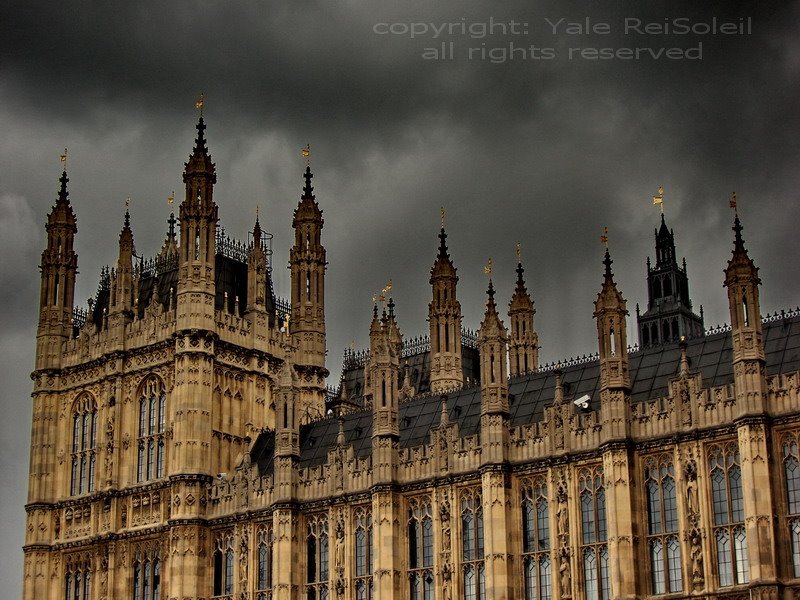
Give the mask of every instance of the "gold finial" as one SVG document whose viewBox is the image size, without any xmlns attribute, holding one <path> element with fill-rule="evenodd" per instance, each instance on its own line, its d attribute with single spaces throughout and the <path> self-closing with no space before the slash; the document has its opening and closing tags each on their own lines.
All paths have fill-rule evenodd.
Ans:
<svg viewBox="0 0 800 600">
<path fill-rule="evenodd" d="M 515 247 L 516 256 L 519 262 L 521 259 L 521 244 L 520 242 L 516 242 Z"/>
<path fill-rule="evenodd" d="M 203 115 L 204 101 L 204 93 L 201 93 L 199 97 L 196 102 L 196 109 L 200 111 L 200 114 L 201 118 Z"/>
<path fill-rule="evenodd" d="M 735 190 L 731 195 L 730 202 L 730 208 L 733 208 L 736 213 L 738 214 L 737 205 L 737 198 Z"/>
<path fill-rule="evenodd" d="M 601 242 L 607 249 L 608 247 L 608 227 L 604 227 L 603 229 L 603 233 L 600 237 Z"/>
<path fill-rule="evenodd" d="M 444 207 L 440 207 L 440 212 L 441 228 L 444 229 L 445 217 L 445 211 Z"/>
<path fill-rule="evenodd" d="M 382 294 L 386 295 L 387 294 L 392 290 L 392 281 L 393 280 L 389 279 L 386 286 L 382 289 Z"/>
<path fill-rule="evenodd" d="M 310 158 L 311 152 L 310 147 L 310 143 L 305 145 L 307 146 L 302 148 L 302 155 L 305 159 L 306 157 L 307 166 L 310 166 Z"/>
<path fill-rule="evenodd" d="M 483 269 L 485 274 L 491 279 L 492 269 L 492 259 L 488 258 L 487 264 Z"/>
<path fill-rule="evenodd" d="M 61 162 L 63 166 L 63 170 L 66 171 L 67 165 L 68 152 L 67 148 L 64 148 L 64 153 L 60 155 L 60 162 Z"/>
<path fill-rule="evenodd" d="M 173 190 L 169 196 L 168 195 L 167 201 L 169 205 L 172 205 L 174 202 L 175 195 L 175 191 Z"/>
<path fill-rule="evenodd" d="M 659 205 L 662 214 L 664 214 L 663 203 L 664 190 L 662 186 L 659 186 L 658 191 L 657 189 L 657 194 L 652 197 L 653 201 L 653 205 Z"/>
</svg>

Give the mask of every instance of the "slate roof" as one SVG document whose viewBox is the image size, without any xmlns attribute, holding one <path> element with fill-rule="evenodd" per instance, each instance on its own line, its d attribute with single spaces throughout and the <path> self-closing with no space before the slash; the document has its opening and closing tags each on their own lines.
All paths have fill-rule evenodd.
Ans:
<svg viewBox="0 0 800 600">
<path fill-rule="evenodd" d="M 631 398 L 634 403 L 666 396 L 669 379 L 676 376 L 679 369 L 680 349 L 678 343 L 642 349 L 629 354 L 629 367 L 632 387 Z M 730 330 L 687 341 L 687 355 L 691 371 L 701 373 L 704 387 L 715 387 L 733 382 L 732 354 Z M 509 380 L 511 424 L 517 426 L 542 420 L 544 407 L 552 403 L 554 395 L 555 377 L 552 371 L 540 371 Z M 767 376 L 800 370 L 800 316 L 795 312 L 791 317 L 775 318 L 763 324 Z M 428 441 L 430 430 L 440 423 L 441 395 L 421 395 L 400 404 L 399 419 L 401 448 L 418 446 Z M 328 417 L 300 427 L 300 468 L 316 466 L 326 462 L 328 450 L 335 445 L 338 429 L 337 418 Z M 599 365 L 596 359 L 585 363 L 562 367 L 565 401 L 571 401 L 587 393 L 591 398 L 591 408 L 599 409 Z M 462 436 L 474 435 L 479 430 L 480 414 L 480 386 L 476 385 L 448 394 L 448 413 L 450 421 L 458 423 Z M 346 415 L 344 425 L 346 444 L 352 444 L 356 455 L 362 457 L 371 453 L 372 411 L 361 411 Z M 274 432 L 263 432 L 251 450 L 251 459 L 257 463 L 262 474 L 271 472 L 274 447 Z"/>
</svg>

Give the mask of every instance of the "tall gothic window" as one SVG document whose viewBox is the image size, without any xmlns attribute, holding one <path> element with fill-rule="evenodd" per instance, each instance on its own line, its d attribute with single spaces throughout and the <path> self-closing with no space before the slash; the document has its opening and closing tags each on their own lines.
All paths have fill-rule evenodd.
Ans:
<svg viewBox="0 0 800 600">
<path fill-rule="evenodd" d="M 89 600 L 92 598 L 91 581 L 91 559 L 83 557 L 80 559 L 72 560 L 68 560 L 65 569 L 65 589 L 64 596 L 65 600 Z"/>
<path fill-rule="evenodd" d="M 678 536 L 678 520 L 674 466 L 671 458 L 667 457 L 649 458 L 645 465 L 645 481 L 648 515 L 648 544 L 651 572 L 652 593 L 657 595 L 682 591 L 682 574 L 680 544 Z"/>
<path fill-rule="evenodd" d="M 712 491 L 714 522 L 713 536 L 715 541 L 719 583 L 720 587 L 749 583 L 749 563 L 747 553 L 747 541 L 744 523 L 744 508 L 739 451 L 736 442 L 723 446 L 715 446 L 711 448 L 709 459 L 709 468 Z"/>
<path fill-rule="evenodd" d="M 215 543 L 215 550 L 213 556 L 213 594 L 215 598 L 225 598 L 232 595 L 234 590 L 234 564 L 233 535 L 228 533 L 217 536 Z"/>
<path fill-rule="evenodd" d="M 484 530 L 481 494 L 477 489 L 469 489 L 462 492 L 460 504 L 461 516 L 463 584 L 464 586 L 464 600 L 485 600 Z"/>
<path fill-rule="evenodd" d="M 256 600 L 267 600 L 271 599 L 272 579 L 273 553 L 273 538 L 272 529 L 265 527 L 261 527 L 258 531 L 256 539 L 257 547 L 256 596 Z"/>
<path fill-rule="evenodd" d="M 329 548 L 328 523 L 326 515 L 317 515 L 309 519 L 307 526 L 306 548 L 307 554 L 307 575 L 306 596 L 307 600 L 328 600 L 329 560 Z"/>
<path fill-rule="evenodd" d="M 75 403 L 72 415 L 71 479 L 70 488 L 70 495 L 84 494 L 94 491 L 95 485 L 97 410 L 95 401 L 90 395 L 84 394 Z"/>
<path fill-rule="evenodd" d="M 373 568 L 372 564 L 373 554 L 373 531 L 371 514 L 370 510 L 359 509 L 355 515 L 355 596 L 356 600 L 373 600 Z"/>
<path fill-rule="evenodd" d="M 787 499 L 788 528 L 791 541 L 792 573 L 794 577 L 800 577 L 800 465 L 797 436 L 788 433 L 783 441 L 783 459 Z"/>
<path fill-rule="evenodd" d="M 137 481 L 141 482 L 164 477 L 166 414 L 166 395 L 164 385 L 158 377 L 150 377 L 143 385 L 139 403 L 138 436 L 137 444 L 138 448 L 138 458 Z"/>
<path fill-rule="evenodd" d="M 161 567 L 160 556 L 158 550 L 152 551 L 140 551 L 135 554 L 133 566 L 133 587 L 132 594 L 133 600 L 160 600 L 161 596 Z"/>
<path fill-rule="evenodd" d="M 521 504 L 522 514 L 523 560 L 525 600 L 550 600 L 552 593 L 552 586 L 551 579 L 552 575 L 550 549 L 550 528 L 548 494 L 547 485 L 544 478 L 538 478 L 532 481 L 526 479 L 522 483 L 522 500 Z"/>
<path fill-rule="evenodd" d="M 422 498 L 415 498 L 410 501 L 408 522 L 409 578 L 409 600 L 434 600 L 433 555 L 433 526 L 430 500 L 427 496 Z"/>
<path fill-rule="evenodd" d="M 610 589 L 607 536 L 606 503 L 602 467 L 581 470 L 579 481 L 579 492 L 581 516 L 581 552 L 586 596 L 586 600 L 607 600 L 610 596 Z"/>
</svg>

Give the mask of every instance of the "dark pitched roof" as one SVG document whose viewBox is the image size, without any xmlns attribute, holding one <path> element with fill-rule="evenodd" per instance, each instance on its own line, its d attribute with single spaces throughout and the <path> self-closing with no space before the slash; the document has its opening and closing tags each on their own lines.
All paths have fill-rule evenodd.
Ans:
<svg viewBox="0 0 800 600">
<path fill-rule="evenodd" d="M 640 402 L 666 396 L 669 379 L 675 377 L 679 372 L 680 349 L 677 343 L 632 352 L 629 356 L 632 402 Z M 716 387 L 733 382 L 731 339 L 729 330 L 687 341 L 687 354 L 691 372 L 701 372 L 704 388 Z M 511 425 L 517 426 L 543 420 L 544 407 L 554 402 L 555 376 L 552 371 L 540 371 L 512 379 L 509 383 Z M 768 375 L 800 370 L 800 315 L 785 318 L 775 317 L 762 325 Z M 441 412 L 441 395 L 421 395 L 404 402 L 399 406 L 400 448 L 419 446 L 428 441 L 430 430 L 439 425 Z M 328 450 L 335 445 L 338 431 L 337 418 L 328 417 L 300 427 L 300 467 L 312 467 L 326 462 Z M 583 363 L 561 367 L 565 401 L 570 402 L 587 393 L 591 398 L 592 409 L 599 409 L 599 366 L 597 358 Z M 462 437 L 478 433 L 480 419 L 480 386 L 473 386 L 448 394 L 448 413 L 450 422 L 458 423 Z M 344 425 L 346 443 L 353 445 L 356 456 L 367 456 L 371 449 L 372 411 L 361 411 L 346 415 Z M 274 447 L 274 432 L 265 432 L 258 438 L 251 452 L 252 460 L 258 463 L 261 473 L 271 472 Z"/>
</svg>

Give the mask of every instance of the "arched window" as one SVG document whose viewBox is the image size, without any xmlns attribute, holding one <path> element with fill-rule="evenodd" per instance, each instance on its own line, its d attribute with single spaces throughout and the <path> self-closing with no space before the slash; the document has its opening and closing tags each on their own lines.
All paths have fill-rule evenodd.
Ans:
<svg viewBox="0 0 800 600">
<path fill-rule="evenodd" d="M 581 515 L 581 551 L 586 600 L 607 600 L 610 596 L 610 588 L 607 537 L 606 505 L 603 478 L 603 471 L 601 467 L 581 471 L 579 478 L 579 492 Z"/>
<path fill-rule="evenodd" d="M 409 505 L 408 534 L 409 600 L 433 600 L 434 596 L 433 559 L 433 526 L 430 501 L 430 497 L 412 498 Z"/>
<path fill-rule="evenodd" d="M 273 552 L 273 536 L 271 528 L 260 528 L 257 535 L 257 580 L 256 578 L 257 589 L 256 600 L 267 600 L 271 598 L 272 580 Z"/>
<path fill-rule="evenodd" d="M 87 557 L 83 556 L 81 557 L 71 558 L 67 560 L 65 570 L 65 600 L 91 600 L 92 596 L 91 583 L 91 559 Z"/>
<path fill-rule="evenodd" d="M 522 500 L 521 504 L 522 514 L 523 567 L 524 577 L 525 600 L 550 600 L 552 593 L 552 566 L 550 552 L 550 533 L 548 492 L 545 478 L 538 478 L 534 481 L 524 480 L 522 484 Z"/>
<path fill-rule="evenodd" d="M 70 482 L 70 495 L 77 495 L 92 492 L 95 488 L 95 481 L 97 422 L 97 410 L 95 400 L 88 394 L 83 394 L 76 401 L 73 408 L 72 417 L 71 475 Z"/>
<path fill-rule="evenodd" d="M 782 446 L 783 452 L 783 460 L 786 490 L 788 525 L 789 533 L 791 541 L 792 573 L 795 578 L 800 577 L 800 454 L 798 450 L 798 444 L 797 435 L 789 434 L 784 437 Z"/>
<path fill-rule="evenodd" d="M 739 452 L 736 442 L 723 446 L 712 446 L 709 455 L 709 469 L 711 482 L 714 522 L 713 536 L 715 541 L 719 583 L 720 588 L 749 582 L 749 562 L 747 554 L 747 541 L 744 523 L 744 506 Z"/>
<path fill-rule="evenodd" d="M 485 600 L 486 596 L 485 591 L 484 536 L 483 518 L 481 496 L 479 490 L 469 489 L 462 492 L 460 501 L 462 538 L 462 560 L 464 595 L 465 600 Z"/>
<path fill-rule="evenodd" d="M 217 536 L 215 542 L 215 550 L 213 556 L 213 589 L 214 597 L 222 597 L 232 595 L 234 590 L 233 567 L 234 562 L 233 539 L 233 535 L 229 533 L 225 533 Z"/>
<path fill-rule="evenodd" d="M 746 294 L 746 290 L 742 288 L 741 302 L 743 318 L 743 326 L 749 326 L 749 309 Z"/>
<path fill-rule="evenodd" d="M 136 552 L 134 556 L 133 571 L 133 585 L 132 596 L 133 600 L 160 600 L 161 596 L 161 564 L 159 551 L 157 550 L 141 550 Z"/>
<path fill-rule="evenodd" d="M 645 480 L 648 514 L 648 545 L 650 560 L 652 593 L 656 595 L 682 591 L 682 575 L 680 545 L 678 534 L 678 520 L 674 468 L 672 460 L 668 457 L 648 459 L 645 466 Z"/>
<path fill-rule="evenodd" d="M 368 509 L 358 509 L 355 514 L 355 533 L 354 537 L 355 545 L 355 600 L 373 600 L 373 568 L 372 564 L 373 552 L 373 533 L 371 513 Z"/>
<path fill-rule="evenodd" d="M 141 482 L 164 477 L 165 471 L 166 395 L 163 383 L 158 377 L 150 377 L 142 385 L 138 408 L 139 414 L 137 447 L 138 451 L 137 462 L 137 481 Z"/>
<path fill-rule="evenodd" d="M 317 515 L 309 518 L 307 525 L 306 549 L 307 553 L 307 575 L 306 596 L 307 600 L 328 600 L 329 594 L 328 582 L 329 576 L 329 548 L 328 523 L 326 515 Z"/>
</svg>

